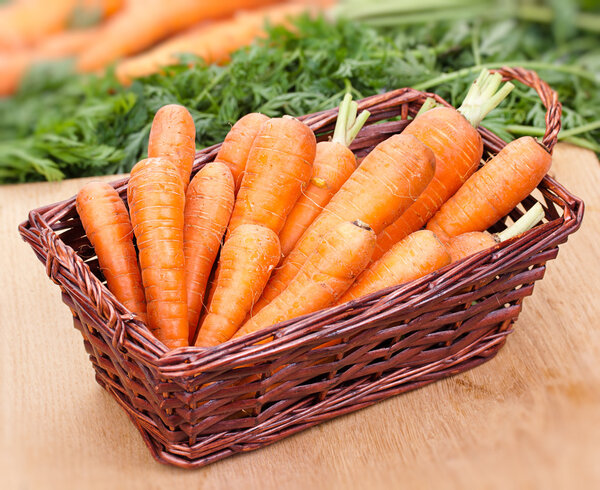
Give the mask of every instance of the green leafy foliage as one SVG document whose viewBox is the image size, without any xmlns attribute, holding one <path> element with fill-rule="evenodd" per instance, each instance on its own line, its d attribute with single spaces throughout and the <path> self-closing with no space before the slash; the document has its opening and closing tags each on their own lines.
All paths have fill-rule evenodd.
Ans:
<svg viewBox="0 0 600 490">
<path fill-rule="evenodd" d="M 599 128 L 593 126 L 600 109 L 599 73 L 600 51 L 597 35 L 580 35 L 553 48 L 553 27 L 510 19 L 501 21 L 460 20 L 434 22 L 408 26 L 373 28 L 345 20 L 331 21 L 300 18 L 293 33 L 281 27 L 270 28 L 269 37 L 235 53 L 227 66 L 207 65 L 198 60 L 189 68 L 190 58 L 182 58 L 182 64 L 168 69 L 166 75 L 154 75 L 137 80 L 128 88 L 120 86 L 111 72 L 101 77 L 73 75 L 66 63 L 40 65 L 31 71 L 16 96 L 0 101 L 0 183 L 20 182 L 127 172 L 147 151 L 147 140 L 153 115 L 164 104 L 179 103 L 189 108 L 195 120 L 199 145 L 205 147 L 221 141 L 233 123 L 246 112 L 259 111 L 271 116 L 286 114 L 298 115 L 337 106 L 348 89 L 357 98 L 404 86 L 412 86 L 436 92 L 458 106 L 471 82 L 477 76 L 481 65 L 521 64 L 536 70 L 558 90 L 564 106 L 564 128 L 571 130 L 570 138 L 598 151 Z M 537 135 L 544 126 L 544 110 L 534 92 L 519 85 L 508 99 L 485 120 L 484 125 L 506 139 L 522 133 Z M 578 133 L 578 127 L 589 128 L 592 122 L 592 131 Z"/>
</svg>

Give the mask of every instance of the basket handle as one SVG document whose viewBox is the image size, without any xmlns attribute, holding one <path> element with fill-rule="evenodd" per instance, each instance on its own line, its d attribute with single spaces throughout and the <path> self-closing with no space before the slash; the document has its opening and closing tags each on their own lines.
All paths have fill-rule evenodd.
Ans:
<svg viewBox="0 0 600 490">
<path fill-rule="evenodd" d="M 545 121 L 546 125 L 545 133 L 542 139 L 542 143 L 551 154 L 557 142 L 561 126 L 562 105 L 559 101 L 557 92 L 552 89 L 546 82 L 542 80 L 536 72 L 519 67 L 512 67 L 504 66 L 500 68 L 489 71 L 499 73 L 503 76 L 504 81 L 516 80 L 535 90 L 539 96 L 543 105 L 546 109 Z"/>
</svg>

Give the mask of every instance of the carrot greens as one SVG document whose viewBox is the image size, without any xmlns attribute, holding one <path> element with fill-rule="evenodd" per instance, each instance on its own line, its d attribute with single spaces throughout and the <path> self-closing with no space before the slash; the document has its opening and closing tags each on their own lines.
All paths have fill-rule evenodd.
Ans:
<svg viewBox="0 0 600 490">
<path fill-rule="evenodd" d="M 129 88 L 122 87 L 111 73 L 101 77 L 70 74 L 68 63 L 43 64 L 32 69 L 16 97 L 0 100 L 0 183 L 48 180 L 125 172 L 146 155 L 148 137 L 154 113 L 165 104 L 180 104 L 189 108 L 196 126 L 198 143 L 203 147 L 222 141 L 234 122 L 249 112 L 262 112 L 268 116 L 297 115 L 325 109 L 338 105 L 348 90 L 355 99 L 403 86 L 434 91 L 456 106 L 482 68 L 516 65 L 535 70 L 558 91 L 564 107 L 563 130 L 559 138 L 600 152 L 598 116 L 600 105 L 600 48 L 596 34 L 580 24 L 585 14 L 579 13 L 570 31 L 557 31 L 552 21 L 531 20 L 532 11 L 490 19 L 474 13 L 455 20 L 448 9 L 435 10 L 435 16 L 407 23 L 387 21 L 383 27 L 372 27 L 342 19 L 332 22 L 304 17 L 296 21 L 295 32 L 282 27 L 269 28 L 269 37 L 235 53 L 225 67 L 199 63 L 188 69 L 189 56 L 182 56 L 182 64 L 168 69 L 166 76 L 154 75 L 136 80 Z M 482 124 L 505 139 L 543 133 L 545 110 L 534 91 L 520 85 Z M 573 2 L 551 2 L 562 5 Z"/>
</svg>

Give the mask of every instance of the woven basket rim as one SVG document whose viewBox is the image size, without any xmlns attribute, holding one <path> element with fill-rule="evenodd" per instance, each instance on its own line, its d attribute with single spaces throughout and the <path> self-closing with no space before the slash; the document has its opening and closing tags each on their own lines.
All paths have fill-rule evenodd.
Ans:
<svg viewBox="0 0 600 490">
<path fill-rule="evenodd" d="M 563 215 L 538 226 L 524 234 L 450 265 L 414 281 L 382 290 L 342 305 L 332 307 L 286 321 L 251 334 L 213 347 L 181 347 L 170 351 L 150 333 L 147 327 L 125 309 L 83 262 L 73 249 L 64 243 L 46 220 L 51 214 L 55 222 L 72 208 L 76 196 L 35 209 L 29 213 L 29 219 L 18 226 L 23 239 L 31 242 L 34 234 L 46 247 L 34 247 L 39 259 L 45 258 L 49 277 L 57 261 L 74 263 L 73 278 L 78 284 L 84 283 L 98 307 L 96 313 L 100 319 L 108 317 L 108 326 L 114 326 L 113 346 L 130 356 L 159 370 L 165 378 L 185 377 L 226 364 L 232 367 L 279 354 L 305 342 L 348 335 L 375 315 L 385 315 L 385 309 L 402 304 L 407 311 L 412 303 L 420 303 L 442 298 L 459 289 L 464 282 L 474 278 L 464 273 L 484 266 L 491 260 L 516 260 L 520 249 L 526 248 L 532 254 L 550 240 L 565 237 L 580 227 L 585 204 L 550 176 L 545 176 L 539 187 L 557 194 L 566 204 Z M 504 67 L 493 71 L 500 72 L 505 80 L 517 80 L 535 89 L 546 107 L 546 130 L 541 143 L 551 152 L 556 143 L 560 128 L 561 106 L 556 93 L 533 72 L 520 68 Z M 436 94 L 418 91 L 411 88 L 402 88 L 357 101 L 360 109 L 373 108 L 395 98 L 403 98 L 401 123 L 407 124 L 407 117 L 416 113 L 414 108 L 405 111 L 408 103 L 424 100 L 429 97 L 446 106 L 452 106 Z M 338 113 L 336 108 L 300 117 L 316 133 L 325 135 L 331 132 Z M 495 153 L 506 143 L 487 129 L 479 127 L 479 131 L 487 147 Z M 194 166 L 195 170 L 213 159 L 220 147 L 219 143 L 198 152 Z M 126 189 L 128 177 L 110 183 L 121 193 Z M 354 315 L 355 306 L 369 304 L 369 310 Z M 329 321 L 327 327 L 310 328 L 328 317 Z M 388 118 L 392 115 L 384 112 L 369 124 Z M 261 344 L 254 343 L 272 337 L 272 342 Z M 142 347 L 133 343 L 127 336 L 137 341 Z M 528 246 L 534 239 L 535 245 Z"/>
</svg>

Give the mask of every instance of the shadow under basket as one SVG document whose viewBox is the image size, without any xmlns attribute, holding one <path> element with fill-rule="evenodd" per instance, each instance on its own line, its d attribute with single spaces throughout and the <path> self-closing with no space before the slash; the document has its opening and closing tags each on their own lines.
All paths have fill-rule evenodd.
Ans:
<svg viewBox="0 0 600 490">
<path fill-rule="evenodd" d="M 104 285 L 104 280 L 76 212 L 74 198 L 32 211 L 18 230 L 44 264 L 48 275 L 61 289 L 63 299 L 73 313 L 75 327 L 81 332 L 99 384 L 112 394 L 138 429 L 156 460 L 184 468 L 200 467 L 239 452 L 254 450 L 319 423 L 477 366 L 493 357 L 503 345 L 525 297 L 532 294 L 534 283 L 544 276 L 546 262 L 557 257 L 558 247 L 581 225 L 584 203 L 547 175 L 537 189 L 492 230 L 500 229 L 539 200 L 545 209 L 545 221 L 527 233 L 407 284 L 384 290 L 346 304 L 304 316 L 212 348 L 185 347 L 170 351 L 119 303 Z M 447 106 L 439 96 L 405 88 L 360 100 L 359 107 L 373 113 L 352 147 L 358 156 L 366 155 L 377 143 L 405 128 L 428 96 Z M 547 108 L 545 146 L 552 151 L 560 128 L 561 107 L 556 95 L 535 73 L 518 68 L 497 69 L 506 80 L 514 79 L 534 88 Z M 323 140 L 331 133 L 336 120 L 337 108 L 300 118 Z M 480 129 L 487 156 L 497 153 L 506 143 L 485 129 Z M 193 172 L 214 159 L 219 148 L 219 144 L 198 153 Z M 112 183 L 125 201 L 127 180 Z M 257 344 L 260 340 L 272 337 L 271 342 Z"/>
</svg>

